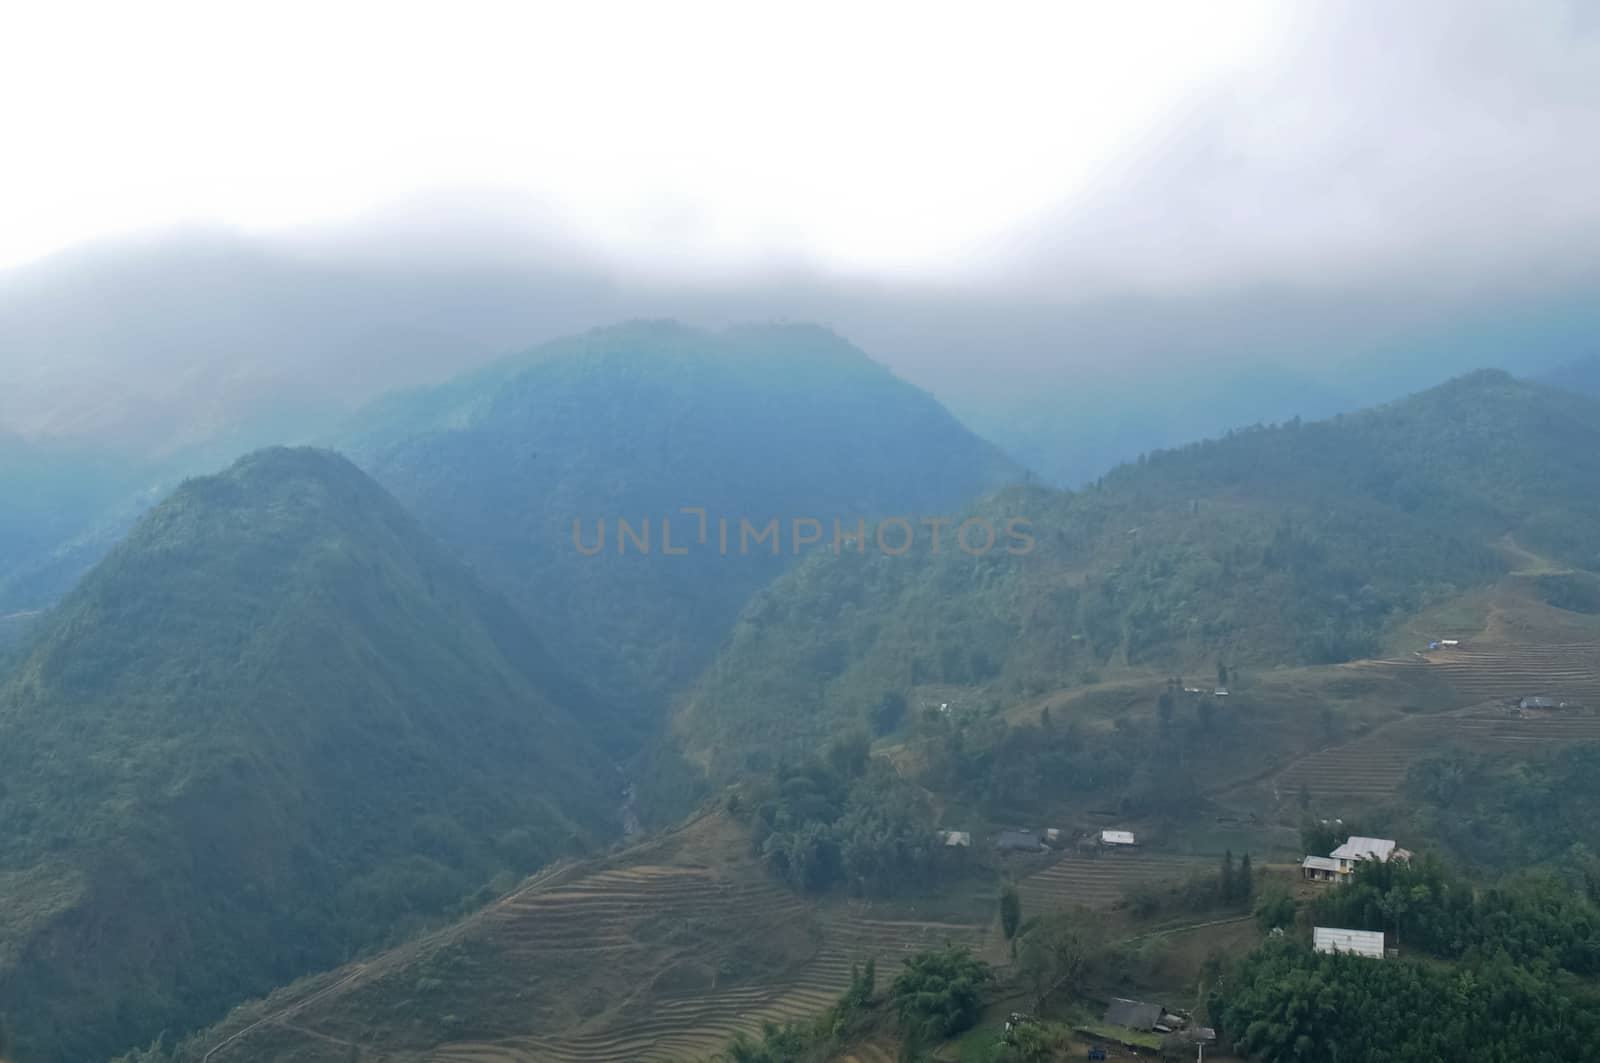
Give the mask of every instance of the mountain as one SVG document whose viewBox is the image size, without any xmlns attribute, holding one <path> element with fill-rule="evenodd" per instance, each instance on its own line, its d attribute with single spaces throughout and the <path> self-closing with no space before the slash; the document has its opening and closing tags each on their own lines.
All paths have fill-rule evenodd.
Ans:
<svg viewBox="0 0 1600 1063">
<path fill-rule="evenodd" d="M 277 449 L 246 456 L 223 474 L 190 480 L 151 512 L 30 635 L 27 652 L 0 687 L 0 998 L 19 1060 L 89 1060 L 216 1017 L 230 1004 L 473 902 L 493 876 L 522 872 L 609 836 L 620 783 L 590 737 L 594 705 L 585 689 L 565 676 L 508 604 L 484 589 L 385 492 L 345 459 L 325 451 Z"/>
<path fill-rule="evenodd" d="M 991 550 L 933 549 L 928 536 L 897 557 L 870 543 L 865 552 L 821 550 L 754 598 L 675 718 L 675 730 L 692 756 L 719 776 L 736 774 L 767 753 L 815 747 L 824 736 L 870 722 L 887 696 L 925 703 L 1015 701 L 1127 669 L 1208 675 L 1218 661 L 1255 667 L 1342 661 L 1377 654 L 1400 622 L 1502 576 L 1515 558 L 1550 572 L 1600 567 L 1600 403 L 1485 370 L 1385 407 L 1316 423 L 1293 422 L 1143 457 L 1076 495 L 1029 486 L 999 493 L 957 518 L 1024 530 L 1027 541 L 1004 535 Z"/>
<path fill-rule="evenodd" d="M 794 560 L 794 530 L 827 538 L 866 517 L 944 513 L 1021 474 L 1015 465 L 966 429 L 931 397 L 899 379 L 844 340 L 814 325 L 753 326 L 711 333 L 670 322 L 633 322 L 549 344 L 436 389 L 393 397 L 368 410 L 336 444 L 348 450 L 441 538 L 459 548 L 482 576 L 509 596 L 555 653 L 620 706 L 618 723 L 638 739 L 669 694 L 691 681 L 713 654 L 744 601 Z M 760 532 L 776 520 L 779 539 L 741 540 L 741 521 Z"/>
<path fill-rule="evenodd" d="M 1600 356 L 1594 356 L 1586 359 L 1571 363 L 1542 377 L 1541 382 L 1553 387 L 1557 387 L 1592 396 L 1600 396 Z"/>
<path fill-rule="evenodd" d="M 986 393 L 972 390 L 950 396 L 951 408 L 963 421 L 1052 484 L 1075 488 L 1148 451 L 1173 447 L 1212 437 L 1245 425 L 1324 418 L 1357 409 L 1362 403 L 1308 374 L 1271 366 L 1229 368 L 1203 364 L 1164 369 L 1154 385 L 1149 371 L 1131 373 L 1110 368 L 1078 375 L 1070 388 L 1039 381 L 1027 388 L 1028 373 L 1011 382 L 1012 390 Z M 1399 392 L 1383 392 L 1384 399 Z"/>
</svg>

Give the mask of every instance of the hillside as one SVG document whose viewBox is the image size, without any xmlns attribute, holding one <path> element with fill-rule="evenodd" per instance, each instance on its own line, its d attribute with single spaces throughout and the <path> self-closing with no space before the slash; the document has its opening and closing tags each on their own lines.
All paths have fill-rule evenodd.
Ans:
<svg viewBox="0 0 1600 1063">
<path fill-rule="evenodd" d="M 781 888 L 752 853 L 743 826 L 724 811 L 710 811 L 612 856 L 567 864 L 534 877 L 480 912 L 438 932 L 251 1002 L 151 1063 L 231 1062 L 342 1063 L 349 1058 L 526 1063 L 663 1063 L 712 1059 L 736 1033 L 759 1034 L 763 1024 L 809 1018 L 833 1003 L 850 982 L 853 966 L 872 960 L 884 983 L 914 949 L 938 947 L 948 940 L 980 947 L 987 940 L 993 902 L 985 880 L 973 896 L 953 898 L 937 910 L 914 917 L 907 908 L 844 902 L 816 905 Z"/>
<path fill-rule="evenodd" d="M 1540 379 L 1550 386 L 1557 387 L 1592 396 L 1600 396 L 1600 356 L 1595 356 L 1569 364 L 1546 375 Z"/>
<path fill-rule="evenodd" d="M 392 397 L 365 413 L 339 442 L 520 608 L 546 644 L 632 715 L 612 732 L 624 751 L 650 726 L 666 695 L 690 682 L 709 659 L 747 598 L 790 564 L 793 521 L 813 519 L 830 542 L 835 520 L 848 529 L 865 516 L 941 514 L 1018 475 L 1016 467 L 967 431 L 929 396 L 898 379 L 841 338 L 812 326 L 746 327 L 711 333 L 667 322 L 636 322 L 553 343 L 430 391 Z M 777 520 L 782 540 L 740 547 L 740 521 L 758 530 Z M 648 556 L 620 533 L 622 519 L 651 547 Z M 604 549 L 588 557 L 574 541 L 574 524 L 591 550 L 605 529 Z M 719 522 L 727 520 L 731 538 L 725 552 L 719 544 Z M 669 521 L 673 554 L 663 539 Z"/>
<path fill-rule="evenodd" d="M 1404 620 L 1497 579 L 1510 568 L 1508 544 L 1577 568 L 1600 568 L 1600 468 L 1600 403 L 1485 371 L 1358 416 L 1243 431 L 1216 441 L 1151 455 L 1075 495 L 1024 487 L 997 494 L 963 516 L 1003 527 L 1012 519 L 1028 521 L 1035 545 L 1025 552 L 932 550 L 929 540 L 904 555 L 821 551 L 754 599 L 676 719 L 678 734 L 720 776 L 742 770 L 753 751 L 806 747 L 850 724 L 867 725 L 886 694 L 903 694 L 914 705 L 941 703 L 980 707 L 1089 683 L 1128 669 L 1210 677 L 1219 661 L 1252 668 L 1337 662 L 1376 654 Z"/>
<path fill-rule="evenodd" d="M 246 457 L 223 474 L 188 481 L 148 516 L 37 629 L 0 692 L 0 997 L 18 1060 L 86 1061 L 216 1017 L 231 1003 L 455 911 L 497 874 L 525 872 L 608 834 L 619 784 L 587 735 L 590 696 L 556 668 L 516 615 L 428 537 L 391 497 L 344 459 L 325 451 L 276 449 Z"/>
</svg>

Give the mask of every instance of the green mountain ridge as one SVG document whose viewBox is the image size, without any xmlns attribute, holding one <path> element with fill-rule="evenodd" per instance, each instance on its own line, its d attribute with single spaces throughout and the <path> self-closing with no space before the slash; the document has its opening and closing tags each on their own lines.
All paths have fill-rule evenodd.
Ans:
<svg viewBox="0 0 1600 1063">
<path fill-rule="evenodd" d="M 232 1003 L 457 910 L 497 872 L 520 873 L 610 835 L 620 782 L 588 734 L 597 711 L 591 694 L 559 669 L 508 605 L 482 587 L 376 484 L 343 458 L 325 451 L 273 449 L 245 457 L 223 474 L 188 481 L 152 512 L 32 633 L 0 694 L 0 1004 L 19 1060 L 91 1060 L 213 1018 Z"/>
<path fill-rule="evenodd" d="M 428 391 L 391 397 L 364 414 L 350 432 L 336 440 L 522 610 L 546 644 L 621 708 L 611 732 L 620 753 L 637 747 L 670 695 L 699 674 L 747 598 L 793 561 L 787 530 L 779 556 L 731 547 L 726 555 L 699 540 L 698 517 L 684 509 L 704 510 L 709 529 L 725 518 L 732 528 L 814 518 L 830 536 L 833 523 L 894 514 L 943 514 L 1022 474 L 1014 464 L 968 431 L 929 395 L 903 382 L 840 337 L 812 325 L 751 326 L 712 332 L 660 321 L 628 323 L 556 342 Z M 652 553 L 618 552 L 620 520 L 651 526 Z M 608 530 L 607 550 L 587 557 L 574 545 L 575 523 L 591 545 L 602 522 Z M 667 555 L 661 538 L 668 520 L 676 546 L 697 539 L 688 556 Z"/>
<path fill-rule="evenodd" d="M 1485 370 L 1385 407 L 1324 421 L 1245 430 L 1214 441 L 1145 456 L 1076 495 L 1028 486 L 999 492 L 963 516 L 1029 522 L 1037 545 L 1027 553 L 914 550 L 904 555 L 822 551 L 757 595 L 740 616 L 729 641 L 676 713 L 675 732 L 695 758 L 722 779 L 786 753 L 812 748 L 845 728 L 867 725 L 884 696 L 931 687 L 969 687 L 979 696 L 1013 700 L 1093 680 L 1102 670 L 1131 667 L 1208 674 L 1219 660 L 1256 667 L 1349 660 L 1377 653 L 1397 622 L 1501 576 L 1511 567 L 1498 543 L 1510 535 L 1516 545 L 1577 568 L 1600 569 L 1600 403 Z"/>
</svg>

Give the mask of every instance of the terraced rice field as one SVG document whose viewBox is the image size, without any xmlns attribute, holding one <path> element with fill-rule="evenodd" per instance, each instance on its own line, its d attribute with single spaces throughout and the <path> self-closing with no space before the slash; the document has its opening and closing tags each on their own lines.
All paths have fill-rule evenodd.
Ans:
<svg viewBox="0 0 1600 1063">
<path fill-rule="evenodd" d="M 1018 886 L 1025 911 L 1037 912 L 1080 905 L 1095 908 L 1109 907 L 1122 898 L 1130 887 L 1141 882 L 1180 880 L 1193 871 L 1212 866 L 1210 859 L 1165 853 L 1107 851 L 1096 857 L 1068 854 L 1051 866 L 1022 880 Z"/>
<path fill-rule="evenodd" d="M 618 1010 L 617 1015 L 563 1035 L 532 1035 L 442 1046 L 429 1056 L 441 1063 L 615 1063 L 701 1059 L 712 1056 L 739 1032 L 757 1034 L 766 1022 L 781 1023 L 814 1016 L 833 1004 L 849 982 L 853 965 L 875 958 L 881 981 L 891 977 L 905 957 L 949 941 L 977 945 L 983 928 L 964 924 L 919 922 L 875 917 L 869 909 L 853 906 L 834 913 L 818 913 L 823 940 L 813 957 L 782 977 L 754 984 L 657 994 Z M 573 884 L 526 897 L 507 907 L 496 937 L 535 958 L 582 952 L 615 953 L 614 963 L 626 964 L 639 926 L 639 904 L 655 912 L 670 911 L 673 919 L 758 917 L 768 923 L 805 916 L 810 910 L 789 892 L 769 883 L 730 887 L 703 873 L 668 866 L 605 872 Z"/>
<path fill-rule="evenodd" d="M 1398 791 L 1413 763 L 1452 748 L 1461 748 L 1487 754 L 1517 754 L 1565 744 L 1600 741 L 1600 716 L 1559 714 L 1525 719 L 1496 709 L 1476 709 L 1455 713 L 1403 719 L 1349 743 L 1314 753 L 1288 766 L 1275 780 L 1280 797 L 1292 796 L 1305 787 L 1313 796 L 1373 800 L 1389 797 Z"/>
<path fill-rule="evenodd" d="M 1543 696 L 1575 702 L 1593 708 L 1600 708 L 1600 645 L 1590 642 L 1556 644 L 1491 644 L 1430 651 L 1425 657 L 1429 670 L 1443 677 L 1461 696 L 1464 703 Z"/>
</svg>

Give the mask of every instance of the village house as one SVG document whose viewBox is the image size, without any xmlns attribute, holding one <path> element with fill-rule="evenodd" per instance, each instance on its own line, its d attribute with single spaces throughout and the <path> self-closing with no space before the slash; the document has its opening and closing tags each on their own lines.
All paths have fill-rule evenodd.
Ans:
<svg viewBox="0 0 1600 1063">
<path fill-rule="evenodd" d="M 1031 829 L 1005 830 L 996 841 L 995 848 L 1002 853 L 1023 852 L 1039 852 L 1045 848 L 1044 842 Z"/>
<path fill-rule="evenodd" d="M 1329 855 L 1332 859 L 1339 862 L 1339 871 L 1346 874 L 1352 871 L 1359 862 L 1369 859 L 1386 862 L 1393 858 L 1408 859 L 1412 855 L 1406 850 L 1398 848 L 1395 840 L 1374 838 L 1362 836 L 1352 836 Z"/>
<path fill-rule="evenodd" d="M 1122 830 L 1101 830 L 1100 841 L 1102 845 L 1112 847 L 1130 847 L 1136 845 L 1135 835 L 1131 832 Z"/>
<path fill-rule="evenodd" d="M 1398 846 L 1394 840 L 1352 835 L 1327 857 L 1308 855 L 1303 858 L 1301 865 L 1303 878 L 1310 881 L 1329 882 L 1350 874 L 1363 859 L 1387 862 L 1392 859 L 1410 860 L 1412 853 Z"/>
</svg>

